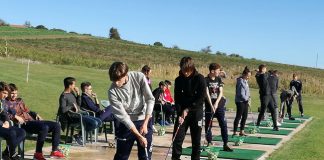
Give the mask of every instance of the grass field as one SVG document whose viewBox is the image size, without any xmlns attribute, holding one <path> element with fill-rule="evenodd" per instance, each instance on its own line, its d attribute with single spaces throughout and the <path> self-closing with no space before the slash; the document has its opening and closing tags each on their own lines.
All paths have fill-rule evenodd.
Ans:
<svg viewBox="0 0 324 160">
<path fill-rule="evenodd" d="M 12 82 L 18 85 L 20 94 L 23 98 L 26 104 L 33 110 L 37 112 L 46 119 L 52 120 L 55 118 L 58 107 L 58 101 L 60 93 L 63 91 L 63 79 L 67 76 L 73 76 L 77 78 L 77 82 L 78 86 L 82 81 L 89 81 L 93 83 L 94 90 L 96 91 L 100 99 L 107 99 L 107 89 L 110 84 L 107 74 L 107 70 L 91 69 L 91 68 L 75 66 L 59 65 L 36 63 L 30 65 L 30 73 L 29 82 L 26 84 L 26 71 L 27 65 L 25 61 L 10 59 L 2 59 L 0 61 L 0 67 L 2 71 L 0 73 L 0 80 L 8 82 Z M 322 106 L 324 105 L 324 99 L 322 96 L 304 95 L 304 106 L 306 114 L 314 117 L 314 120 L 290 141 L 271 155 L 270 159 L 324 159 L 324 142 L 322 139 L 322 132 L 324 129 L 323 123 L 324 123 Z M 234 86 L 226 85 L 224 89 L 226 97 L 230 100 L 227 108 L 235 108 L 234 101 Z M 253 109 L 255 112 L 258 105 L 259 106 L 257 89 L 252 89 Z M 27 141 L 26 149 L 29 150 L 35 148 L 35 141 Z M 157 83 L 162 79 L 154 78 L 153 81 L 153 88 L 157 87 Z M 296 105 L 293 109 L 294 113 L 298 113 Z M 46 143 L 46 147 L 51 144 Z"/>
<path fill-rule="evenodd" d="M 196 65 L 202 73 L 206 74 L 208 71 L 207 65 L 212 62 L 217 62 L 221 64 L 230 78 L 226 80 L 226 84 L 235 85 L 233 79 L 240 75 L 244 67 L 247 66 L 252 70 L 256 69 L 258 65 L 264 63 L 268 65 L 268 69 L 275 69 L 279 70 L 281 79 L 280 88 L 287 88 L 294 72 L 298 73 L 303 83 L 303 90 L 305 93 L 320 94 L 324 95 L 324 70 L 305 67 L 268 62 L 253 59 L 249 59 L 211 54 L 171 48 L 140 44 L 124 40 L 119 41 L 110 39 L 79 35 L 56 31 L 44 30 L 40 30 L 29 28 L 0 27 L 0 52 L 3 57 L 6 45 L 5 39 L 7 39 L 7 47 L 10 57 L 23 58 L 50 64 L 58 64 L 79 66 L 83 66 L 91 68 L 103 69 L 107 69 L 112 62 L 117 61 L 121 61 L 125 62 L 134 70 L 139 70 L 143 65 L 148 64 L 153 70 L 152 77 L 159 79 L 174 79 L 178 74 L 178 64 L 180 59 L 184 56 L 192 56 Z M 253 78 L 250 87 L 257 88 Z"/>
</svg>

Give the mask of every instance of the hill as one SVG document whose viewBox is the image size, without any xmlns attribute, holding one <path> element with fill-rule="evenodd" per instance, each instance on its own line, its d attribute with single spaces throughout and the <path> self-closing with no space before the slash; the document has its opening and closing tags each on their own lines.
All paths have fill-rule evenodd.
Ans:
<svg viewBox="0 0 324 160">
<path fill-rule="evenodd" d="M 221 64 L 227 73 L 229 78 L 225 82 L 230 85 L 234 85 L 236 76 L 239 76 L 245 66 L 249 66 L 253 71 L 260 64 L 264 63 L 268 65 L 268 69 L 276 69 L 280 71 L 280 84 L 281 88 L 287 88 L 292 77 L 292 73 L 298 73 L 304 85 L 304 93 L 324 94 L 324 74 L 323 70 L 305 67 L 268 62 L 252 59 L 233 57 L 176 49 L 140 44 L 123 40 L 113 40 L 105 38 L 101 38 L 68 33 L 60 31 L 42 30 L 30 28 L 14 28 L 5 26 L 0 28 L 0 53 L 4 53 L 4 49 L 7 41 L 7 45 L 9 56 L 19 58 L 23 58 L 44 63 L 83 66 L 91 68 L 107 69 L 113 61 L 123 61 L 129 64 L 132 70 L 139 70 L 144 64 L 148 64 L 153 69 L 152 76 L 154 78 L 174 80 L 178 73 L 178 64 L 181 57 L 186 56 L 192 56 L 199 70 L 205 75 L 208 73 L 208 64 L 212 62 L 216 62 Z M 251 86 L 256 88 L 255 78 L 251 78 Z"/>
</svg>

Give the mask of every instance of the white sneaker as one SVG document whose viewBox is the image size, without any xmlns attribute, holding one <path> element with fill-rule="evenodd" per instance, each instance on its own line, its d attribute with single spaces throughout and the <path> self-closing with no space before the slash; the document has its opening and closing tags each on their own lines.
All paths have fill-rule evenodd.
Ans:
<svg viewBox="0 0 324 160">
<path fill-rule="evenodd" d="M 277 126 L 281 126 L 282 124 L 277 121 Z"/>
</svg>

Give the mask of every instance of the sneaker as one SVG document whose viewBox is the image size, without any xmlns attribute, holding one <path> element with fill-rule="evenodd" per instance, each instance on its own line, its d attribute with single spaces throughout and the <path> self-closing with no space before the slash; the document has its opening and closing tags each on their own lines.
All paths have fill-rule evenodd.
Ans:
<svg viewBox="0 0 324 160">
<path fill-rule="evenodd" d="M 274 127 L 273 130 L 274 131 L 279 131 L 279 128 L 278 127 Z"/>
<path fill-rule="evenodd" d="M 228 145 L 224 145 L 223 147 L 223 151 L 229 152 L 233 152 L 233 148 L 232 150 Z"/>
<path fill-rule="evenodd" d="M 304 117 L 304 115 L 305 114 L 301 113 L 301 117 Z"/>
<path fill-rule="evenodd" d="M 77 144 L 82 145 L 83 145 L 83 142 L 81 136 L 78 134 L 77 134 L 73 136 L 75 140 L 77 143 Z"/>
<path fill-rule="evenodd" d="M 43 155 L 43 153 L 35 152 L 34 155 L 33 160 L 46 160 Z"/>
<path fill-rule="evenodd" d="M 295 120 L 295 118 L 293 117 L 289 117 L 289 120 Z"/>
<path fill-rule="evenodd" d="M 22 158 L 18 155 L 17 151 L 11 158 L 10 156 L 10 160 L 22 160 Z"/>
<path fill-rule="evenodd" d="M 50 155 L 50 158 L 64 158 L 65 157 L 63 153 L 61 151 L 57 150 L 56 151 L 52 151 Z"/>
<path fill-rule="evenodd" d="M 281 126 L 282 124 L 281 123 L 277 121 L 277 126 Z"/>
</svg>

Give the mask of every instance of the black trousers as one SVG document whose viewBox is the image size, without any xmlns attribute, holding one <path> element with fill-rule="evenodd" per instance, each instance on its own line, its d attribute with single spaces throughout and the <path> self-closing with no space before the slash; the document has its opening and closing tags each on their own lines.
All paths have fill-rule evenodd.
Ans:
<svg viewBox="0 0 324 160">
<path fill-rule="evenodd" d="M 42 153 L 42 149 L 47 135 L 48 135 L 48 133 L 52 132 L 52 151 L 54 151 L 58 149 L 58 146 L 60 142 L 60 136 L 61 128 L 59 123 L 51 121 L 38 121 L 34 120 L 36 121 L 29 121 L 24 124 L 22 124 L 21 128 L 23 128 L 26 132 L 39 135 L 37 137 L 36 148 L 36 152 Z"/>
<path fill-rule="evenodd" d="M 257 126 L 260 126 L 260 124 L 262 117 L 265 113 L 267 106 L 268 108 L 269 109 L 271 114 L 274 127 L 277 127 L 277 117 L 275 112 L 276 112 L 275 108 L 274 107 L 274 102 L 272 96 L 273 95 L 262 95 L 261 97 L 260 95 L 261 107 L 258 117 L 257 122 Z"/>
<path fill-rule="evenodd" d="M 296 98 L 297 103 L 299 108 L 299 111 L 302 115 L 304 113 L 303 108 L 302 100 L 302 96 L 299 94 Z M 294 100 L 293 97 L 290 101 L 289 105 L 290 105 L 289 109 L 290 107 L 290 111 L 291 113 L 292 105 Z"/>
<path fill-rule="evenodd" d="M 290 100 L 281 100 L 280 109 L 280 113 L 279 117 L 282 118 L 284 118 L 285 114 L 285 108 L 287 105 L 287 112 L 290 118 L 292 116 L 291 113 L 291 105 L 289 104 L 290 102 Z"/>
<path fill-rule="evenodd" d="M 176 160 L 180 159 L 180 158 L 182 151 L 182 145 L 187 131 L 190 126 L 190 130 L 192 145 L 192 149 L 191 160 L 199 160 L 200 158 L 201 147 L 200 144 L 201 139 L 202 123 L 203 112 L 202 110 L 200 111 L 189 111 L 189 112 L 183 123 L 179 128 L 177 135 L 175 135 L 176 132 L 179 125 L 179 119 L 177 118 L 174 126 L 173 137 L 175 137 L 173 144 L 172 153 L 172 159 L 176 159 Z"/>
<path fill-rule="evenodd" d="M 243 131 L 244 131 L 245 125 L 247 119 L 248 113 L 248 101 L 243 101 L 245 102 L 236 102 L 236 108 L 237 106 L 236 114 L 234 122 L 234 132 L 236 132 L 238 127 L 239 121 L 241 120 L 240 130 Z"/>
<path fill-rule="evenodd" d="M 139 141 L 136 137 L 124 124 L 119 122 L 116 119 L 115 124 L 117 123 L 116 128 L 117 149 L 114 158 L 114 160 L 128 160 L 133 147 L 135 140 L 137 143 L 138 155 L 138 159 L 141 160 L 151 160 L 152 150 L 153 133 L 152 124 L 152 120 L 149 121 L 147 126 L 148 132 L 145 136 L 147 140 L 148 144 L 147 145 L 147 149 L 148 157 L 146 157 L 146 154 L 145 147 L 141 146 Z M 133 121 L 134 124 L 137 130 L 140 130 L 141 127 L 144 121 L 145 120 L 141 120 L 137 121 Z"/>
</svg>

